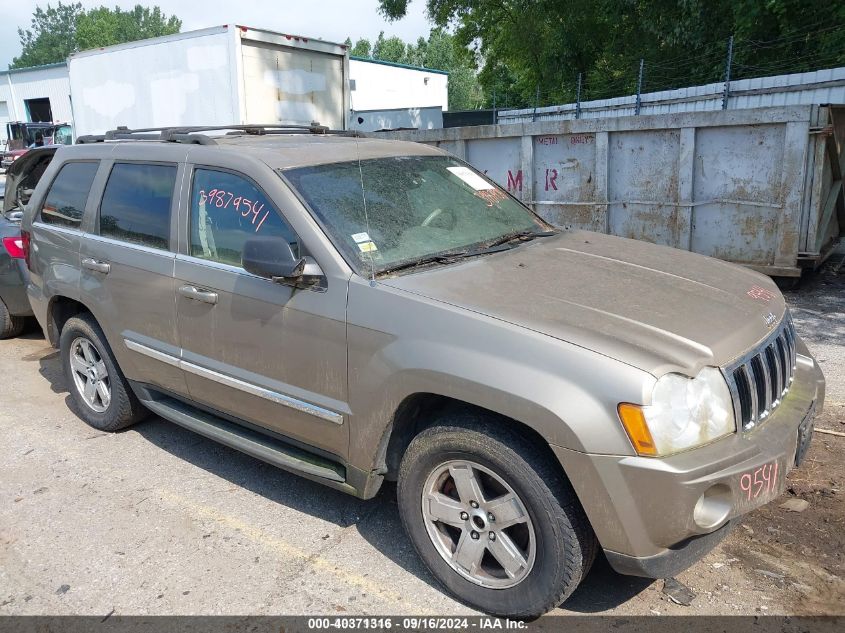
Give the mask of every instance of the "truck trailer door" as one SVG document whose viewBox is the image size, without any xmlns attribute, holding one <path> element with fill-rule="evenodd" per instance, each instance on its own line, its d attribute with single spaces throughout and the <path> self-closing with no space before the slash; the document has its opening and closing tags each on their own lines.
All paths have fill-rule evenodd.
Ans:
<svg viewBox="0 0 845 633">
<path fill-rule="evenodd" d="M 281 123 L 307 125 L 315 120 L 334 129 L 344 129 L 344 87 L 343 57 L 322 52 L 243 40 L 242 51 L 246 123 Z"/>
</svg>

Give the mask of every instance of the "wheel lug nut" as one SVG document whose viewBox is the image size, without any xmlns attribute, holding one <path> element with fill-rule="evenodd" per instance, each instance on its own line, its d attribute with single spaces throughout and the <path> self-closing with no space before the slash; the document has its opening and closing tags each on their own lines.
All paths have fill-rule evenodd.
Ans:
<svg viewBox="0 0 845 633">
<path fill-rule="evenodd" d="M 495 541 L 496 539 L 496 537 L 495 533 L 491 531 L 490 533 L 489 531 L 489 540 L 491 541 Z"/>
<path fill-rule="evenodd" d="M 465 521 L 468 520 L 469 516 L 467 512 L 461 512 L 460 514 L 460 518 Z"/>
<path fill-rule="evenodd" d="M 472 531 L 471 534 L 471 538 L 474 540 L 478 540 L 479 538 L 479 533 L 475 531 Z"/>
<path fill-rule="evenodd" d="M 490 522 L 494 522 L 495 520 L 495 518 L 493 514 L 492 513 L 488 513 L 487 517 Z"/>
<path fill-rule="evenodd" d="M 471 501 L 470 503 L 471 507 L 476 508 L 478 508 L 479 507 L 477 502 L 475 501 Z"/>
</svg>

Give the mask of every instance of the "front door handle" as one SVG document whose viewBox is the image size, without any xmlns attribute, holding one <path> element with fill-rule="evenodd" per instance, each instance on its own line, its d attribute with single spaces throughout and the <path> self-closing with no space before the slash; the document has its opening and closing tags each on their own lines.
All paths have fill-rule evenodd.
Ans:
<svg viewBox="0 0 845 633">
<path fill-rule="evenodd" d="M 178 291 L 180 295 L 190 299 L 214 305 L 218 300 L 218 295 L 216 292 L 200 289 L 194 286 L 188 285 L 179 287 Z"/>
<path fill-rule="evenodd" d="M 108 263 L 99 261 L 92 258 L 84 258 L 81 263 L 83 268 L 96 272 L 104 274 L 108 274 L 110 270 L 110 264 Z"/>
</svg>

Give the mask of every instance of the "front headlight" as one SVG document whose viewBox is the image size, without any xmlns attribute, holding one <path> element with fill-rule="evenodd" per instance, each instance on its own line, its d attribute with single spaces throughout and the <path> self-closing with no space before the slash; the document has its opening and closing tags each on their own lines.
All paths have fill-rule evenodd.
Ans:
<svg viewBox="0 0 845 633">
<path fill-rule="evenodd" d="M 708 443 L 734 432 L 736 428 L 732 398 L 727 385 L 720 371 L 713 367 L 706 367 L 693 379 L 677 373 L 666 374 L 658 380 L 653 389 L 651 404 L 647 406 L 622 403 L 618 408 L 620 418 L 637 452 L 642 455 L 653 456 L 664 456 Z"/>
</svg>

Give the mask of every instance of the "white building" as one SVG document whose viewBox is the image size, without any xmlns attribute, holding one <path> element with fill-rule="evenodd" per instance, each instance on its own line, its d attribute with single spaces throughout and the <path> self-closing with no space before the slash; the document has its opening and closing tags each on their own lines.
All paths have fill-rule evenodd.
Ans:
<svg viewBox="0 0 845 633">
<path fill-rule="evenodd" d="M 352 109 L 356 111 L 383 110 L 406 108 L 440 107 L 444 111 L 448 109 L 448 72 L 365 58 L 350 56 L 350 78 L 354 82 L 352 94 Z"/>
<path fill-rule="evenodd" d="M 67 66 L 64 62 L 37 67 L 0 71 L 0 145 L 6 141 L 6 123 L 12 121 L 40 122 L 72 122 L 71 96 Z"/>
<path fill-rule="evenodd" d="M 351 84 L 351 112 L 349 128 L 365 131 L 408 128 L 423 129 L 441 128 L 443 124 L 442 112 L 448 109 L 448 71 L 411 66 L 379 60 L 351 56 L 349 64 Z"/>
</svg>

